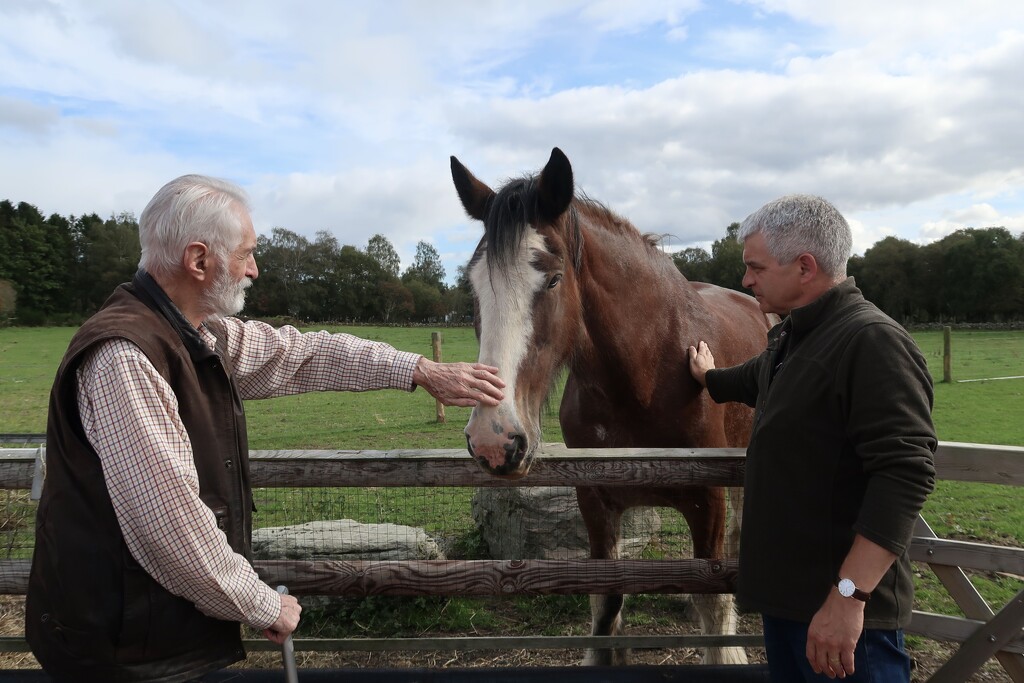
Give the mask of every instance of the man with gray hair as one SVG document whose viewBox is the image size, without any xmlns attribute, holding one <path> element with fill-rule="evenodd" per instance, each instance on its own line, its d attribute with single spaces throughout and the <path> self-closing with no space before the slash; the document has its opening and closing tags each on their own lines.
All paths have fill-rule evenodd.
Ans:
<svg viewBox="0 0 1024 683">
<path fill-rule="evenodd" d="M 37 514 L 35 548 L 27 594 L 25 636 L 46 672 L 58 681 L 190 681 L 244 658 L 239 623 L 249 624 L 280 645 L 298 625 L 301 608 L 293 596 L 279 594 L 259 579 L 251 564 L 252 499 L 243 401 L 313 391 L 414 390 L 418 385 L 447 405 L 498 405 L 504 385 L 495 368 L 475 363 L 440 363 L 346 334 L 306 333 L 233 317 L 244 306 L 245 290 L 259 274 L 255 259 L 256 237 L 244 191 L 227 181 L 189 174 L 168 183 L 151 200 L 140 217 L 141 262 L 133 281 L 119 286 L 103 306 L 76 333 L 57 372 L 50 399 L 47 433 L 47 475 Z"/>
<path fill-rule="evenodd" d="M 934 485 L 933 455 L 937 442 L 931 418 L 932 383 L 923 355 L 907 332 L 864 298 L 845 268 L 853 246 L 850 228 L 840 212 L 819 196 L 791 195 L 774 200 L 745 219 L 738 232 L 746 268 L 742 285 L 752 290 L 763 311 L 784 318 L 770 331 L 765 352 L 741 365 L 717 370 L 708 344 L 700 341 L 688 351 L 691 372 L 716 402 L 739 401 L 755 408 L 755 420 L 747 453 L 737 598 L 741 609 L 762 613 L 767 658 L 773 681 L 789 683 L 839 677 L 855 681 L 910 681 L 910 661 L 903 647 L 903 628 L 910 622 L 914 582 L 907 550 L 918 514 Z"/>
</svg>

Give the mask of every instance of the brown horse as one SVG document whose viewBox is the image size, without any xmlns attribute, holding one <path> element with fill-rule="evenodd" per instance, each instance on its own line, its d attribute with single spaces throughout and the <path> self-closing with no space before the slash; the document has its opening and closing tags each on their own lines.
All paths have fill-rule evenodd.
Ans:
<svg viewBox="0 0 1024 683">
<path fill-rule="evenodd" d="M 571 165 L 557 147 L 540 174 L 510 181 L 496 193 L 476 178 L 452 156 L 453 181 L 467 214 L 484 223 L 485 233 L 468 268 L 474 293 L 481 362 L 499 367 L 506 384 L 504 401 L 497 407 L 475 407 L 465 430 L 469 451 L 484 469 L 499 477 L 514 478 L 526 475 L 540 442 L 541 409 L 558 374 L 569 367 L 559 418 L 567 447 L 745 447 L 753 415 L 744 405 L 716 405 L 688 372 L 687 347 L 707 340 L 720 366 L 738 364 L 763 350 L 769 325 L 753 298 L 711 285 L 687 282 L 670 260 L 628 222 L 595 201 L 575 195 Z M 622 512 L 639 505 L 668 506 L 680 511 L 690 526 L 696 558 L 722 558 L 728 509 L 722 488 L 689 486 L 683 487 L 579 487 L 576 494 L 588 532 L 592 559 L 617 558 Z M 693 597 L 702 628 L 709 633 L 735 633 L 736 620 L 731 594 Z M 591 596 L 593 635 L 621 634 L 622 595 Z M 625 664 L 629 651 L 591 650 L 584 661 L 588 664 Z M 746 663 L 743 649 L 734 647 L 708 650 L 707 663 Z M 738 525 L 729 533 L 738 541 Z"/>
</svg>

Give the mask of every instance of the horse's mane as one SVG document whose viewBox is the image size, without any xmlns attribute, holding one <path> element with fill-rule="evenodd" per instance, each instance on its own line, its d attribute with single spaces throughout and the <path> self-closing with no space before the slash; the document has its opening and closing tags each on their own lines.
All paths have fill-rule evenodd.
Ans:
<svg viewBox="0 0 1024 683">
<path fill-rule="evenodd" d="M 530 226 L 540 219 L 538 176 L 529 175 L 511 180 L 498 190 L 488 205 L 484 219 L 484 240 L 488 262 L 501 272 L 506 272 Z M 582 192 L 577 192 L 565 215 L 570 241 L 575 246 L 573 256 L 577 269 L 582 258 L 583 236 L 580 225 L 582 217 L 589 218 L 588 224 L 599 226 L 610 233 L 637 240 L 653 255 L 663 256 L 658 248 L 660 236 L 642 233 L 626 219 L 618 215 L 601 202 L 591 198 Z M 472 260 L 476 260 L 483 254 L 479 251 Z"/>
<path fill-rule="evenodd" d="M 488 262 L 502 272 L 507 270 L 529 228 L 539 218 L 538 195 L 538 177 L 531 175 L 511 180 L 498 190 L 488 205 L 484 219 L 484 235 Z"/>
</svg>

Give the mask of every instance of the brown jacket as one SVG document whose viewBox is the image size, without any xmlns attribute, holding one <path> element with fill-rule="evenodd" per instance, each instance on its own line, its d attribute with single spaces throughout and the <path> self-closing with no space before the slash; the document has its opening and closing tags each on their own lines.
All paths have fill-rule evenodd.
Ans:
<svg viewBox="0 0 1024 683">
<path fill-rule="evenodd" d="M 198 611 L 192 602 L 169 593 L 139 566 L 127 549 L 105 485 L 99 459 L 83 433 L 78 411 L 76 371 L 87 351 L 106 339 L 124 338 L 139 346 L 177 395 L 182 420 L 190 437 L 199 478 L 201 499 L 212 509 L 233 550 L 249 558 L 252 511 L 245 418 L 226 349 L 210 350 L 147 273 L 140 271 L 131 284 L 121 285 L 98 312 L 76 333 L 58 370 L 51 394 L 47 433 L 47 475 L 37 515 L 36 541 L 27 597 L 26 636 L 43 669 L 60 681 L 185 681 L 244 658 L 238 624 L 211 618 Z M 137 454 L 144 468 L 145 452 Z"/>
</svg>

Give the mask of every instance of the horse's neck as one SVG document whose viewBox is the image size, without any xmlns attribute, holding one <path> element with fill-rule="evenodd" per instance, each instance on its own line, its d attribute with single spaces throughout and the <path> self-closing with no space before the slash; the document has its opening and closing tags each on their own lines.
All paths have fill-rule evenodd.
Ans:
<svg viewBox="0 0 1024 683">
<path fill-rule="evenodd" d="M 607 378 L 614 376 L 617 383 L 630 382 L 630 392 L 643 402 L 651 397 L 657 382 L 666 379 L 665 373 L 674 374 L 678 367 L 685 367 L 685 345 L 691 343 L 685 331 L 693 306 L 700 306 L 699 297 L 667 258 L 654 258 L 636 236 L 617 234 L 593 228 L 585 234 L 583 264 L 580 280 L 583 333 L 572 368 L 578 377 Z"/>
</svg>

